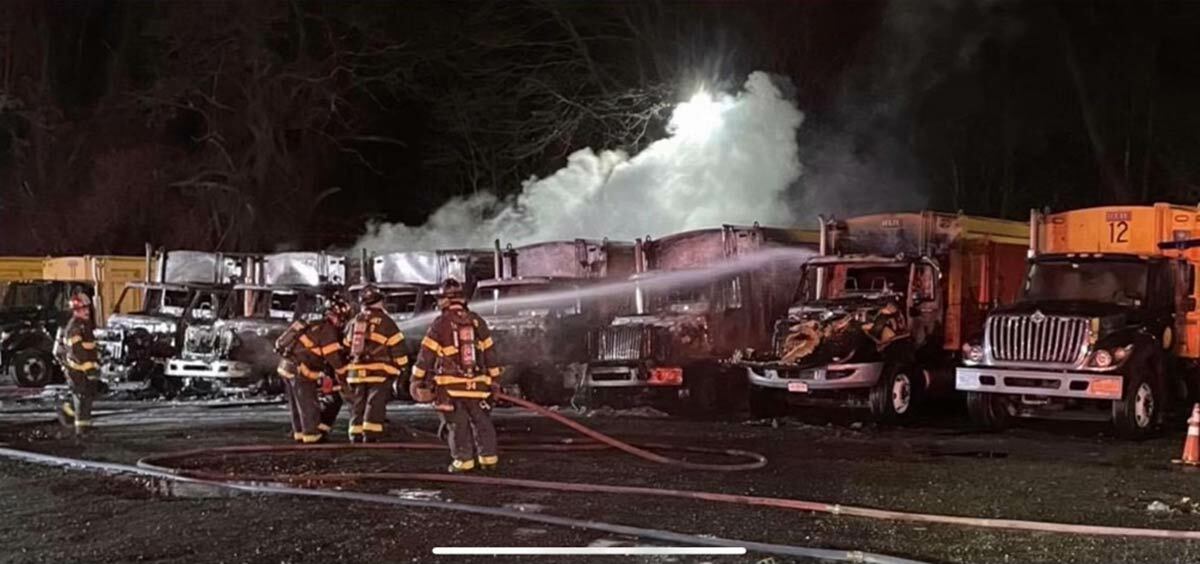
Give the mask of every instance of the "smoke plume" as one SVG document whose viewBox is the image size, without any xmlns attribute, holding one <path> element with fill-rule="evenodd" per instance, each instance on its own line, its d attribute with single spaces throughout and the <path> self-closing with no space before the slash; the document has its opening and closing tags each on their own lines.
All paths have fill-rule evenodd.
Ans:
<svg viewBox="0 0 1200 564">
<path fill-rule="evenodd" d="M 796 132 L 805 117 L 785 93 L 791 86 L 775 82 L 783 79 L 760 72 L 752 73 L 739 94 L 701 93 L 674 108 L 667 137 L 653 143 L 633 157 L 619 151 L 582 149 L 569 156 L 566 166 L 550 176 L 528 180 L 515 198 L 502 200 L 491 194 L 452 200 L 430 216 L 425 225 L 373 224 L 355 246 L 373 251 L 416 250 L 463 247 L 488 247 L 495 238 L 515 244 L 582 237 L 623 240 L 728 224 L 792 225 L 793 221 L 784 198 L 801 174 Z"/>
</svg>

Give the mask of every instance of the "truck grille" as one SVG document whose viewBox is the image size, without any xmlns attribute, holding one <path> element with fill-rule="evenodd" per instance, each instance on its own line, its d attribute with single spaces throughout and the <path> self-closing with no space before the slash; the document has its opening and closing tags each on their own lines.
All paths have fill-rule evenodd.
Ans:
<svg viewBox="0 0 1200 564">
<path fill-rule="evenodd" d="M 621 361 L 640 360 L 650 357 L 652 352 L 653 336 L 653 328 L 639 325 L 608 327 L 589 333 L 589 358 L 593 361 Z"/>
<path fill-rule="evenodd" d="M 992 358 L 997 361 L 1032 362 L 1063 364 L 1073 364 L 1079 359 L 1088 337 L 1088 320 L 1083 318 L 1040 316 L 1040 321 L 1029 315 L 993 315 L 987 320 L 986 335 L 991 348 Z"/>
</svg>

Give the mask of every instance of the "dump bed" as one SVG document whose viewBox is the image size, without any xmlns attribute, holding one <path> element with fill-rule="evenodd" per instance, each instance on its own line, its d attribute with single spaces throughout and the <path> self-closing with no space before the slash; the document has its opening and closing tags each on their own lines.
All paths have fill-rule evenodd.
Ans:
<svg viewBox="0 0 1200 564">
<path fill-rule="evenodd" d="M 634 245 L 630 243 L 577 239 L 569 241 L 551 241 L 522 246 L 517 248 L 509 248 L 500 254 L 504 272 L 499 274 L 503 278 L 566 278 L 577 279 L 624 278 L 634 273 Z"/>
<path fill-rule="evenodd" d="M 406 251 L 377 254 L 371 260 L 371 282 L 378 284 L 407 284 L 423 286 L 438 286 L 444 279 L 452 277 L 466 284 L 479 279 L 494 277 L 493 251 L 473 249 L 458 249 L 456 250 L 422 251 Z"/>
<path fill-rule="evenodd" d="M 0 258 L 0 282 L 38 279 L 42 277 L 44 257 L 28 257 L 4 256 Z"/>
<path fill-rule="evenodd" d="M 1034 247 L 1040 253 L 1058 254 L 1087 253 L 1115 253 L 1148 256 L 1162 255 L 1159 243 L 1200 238 L 1200 211 L 1192 207 L 1158 203 L 1151 206 L 1112 206 L 1089 208 L 1044 215 L 1038 223 L 1038 234 Z"/>
<path fill-rule="evenodd" d="M 773 228 L 754 226 L 733 226 L 727 225 L 719 228 L 696 230 L 671 235 L 645 243 L 647 270 L 677 270 L 707 267 L 735 257 L 745 256 L 764 249 L 808 246 L 815 247 L 819 241 L 819 233 L 811 230 Z"/>
<path fill-rule="evenodd" d="M 262 260 L 262 274 L 260 283 L 269 286 L 320 286 L 328 284 L 342 285 L 346 278 L 345 257 L 321 252 L 286 252 L 267 255 Z"/>
<path fill-rule="evenodd" d="M 42 277 L 47 280 L 74 281 L 94 286 L 95 292 L 94 298 L 97 325 L 102 326 L 106 323 L 108 316 L 112 314 L 123 289 L 128 283 L 142 281 L 147 278 L 147 262 L 145 257 L 125 256 L 75 256 L 44 259 Z M 140 311 L 142 303 L 140 295 L 135 294 L 129 296 L 121 305 L 121 312 Z"/>
<path fill-rule="evenodd" d="M 920 212 L 875 214 L 855 217 L 832 223 L 831 236 L 833 249 L 839 254 L 866 254 L 888 256 L 903 254 L 912 255 L 946 256 L 955 245 L 965 241 L 986 241 L 1023 247 L 1028 245 L 1029 226 L 1025 222 L 925 211 Z"/>
<path fill-rule="evenodd" d="M 234 279 L 242 279 L 246 273 L 241 259 L 237 256 L 200 251 L 174 250 L 159 255 L 155 281 L 174 284 L 228 284 Z"/>
</svg>

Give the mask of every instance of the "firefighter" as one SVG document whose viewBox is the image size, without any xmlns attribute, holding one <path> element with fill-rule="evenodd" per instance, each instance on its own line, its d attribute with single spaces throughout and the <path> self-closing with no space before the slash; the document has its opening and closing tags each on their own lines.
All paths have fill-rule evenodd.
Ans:
<svg viewBox="0 0 1200 564">
<path fill-rule="evenodd" d="M 349 432 L 351 442 L 371 442 L 383 436 L 386 406 L 391 397 L 392 381 L 400 375 L 408 360 L 404 347 L 404 336 L 384 308 L 384 295 L 374 285 L 366 285 L 360 293 L 361 311 L 347 328 L 344 343 L 350 350 L 350 363 L 346 380 L 349 389 L 348 398 L 351 405 L 351 418 Z"/>
<path fill-rule="evenodd" d="M 276 341 L 276 349 L 282 358 L 278 370 L 287 385 L 292 424 L 293 438 L 296 442 L 308 444 L 324 441 L 329 428 L 322 428 L 322 408 L 319 398 L 320 380 L 345 371 L 346 363 L 341 337 L 341 329 L 350 313 L 350 307 L 345 301 L 334 298 L 330 302 L 321 321 L 310 323 L 299 320 L 294 321 Z"/>
<path fill-rule="evenodd" d="M 91 300 L 85 293 L 75 293 L 69 300 L 72 317 L 63 331 L 61 340 L 57 344 L 59 358 L 68 377 L 71 396 L 71 402 L 62 404 L 60 418 L 66 424 L 73 422 L 76 435 L 85 435 L 92 426 L 92 406 L 99 388 L 99 358 L 94 335 L 94 324 L 91 317 Z"/>
<path fill-rule="evenodd" d="M 494 365 L 495 351 L 489 328 L 482 318 L 468 309 L 464 301 L 462 286 L 452 277 L 443 283 L 439 306 L 442 312 L 433 322 L 424 338 L 413 370 L 410 390 L 415 400 L 427 402 L 432 401 L 447 423 L 449 434 L 448 441 L 452 459 L 449 471 L 453 473 L 472 471 L 477 465 L 484 470 L 492 470 L 498 463 L 496 433 L 490 417 L 491 399 L 498 388 L 500 368 Z"/>
</svg>

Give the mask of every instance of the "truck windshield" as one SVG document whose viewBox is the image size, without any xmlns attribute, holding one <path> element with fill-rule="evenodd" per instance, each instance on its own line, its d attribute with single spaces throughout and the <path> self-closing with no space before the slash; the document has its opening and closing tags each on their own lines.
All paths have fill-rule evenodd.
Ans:
<svg viewBox="0 0 1200 564">
<path fill-rule="evenodd" d="M 418 294 L 415 292 L 406 292 L 402 293 L 395 293 L 385 294 L 385 309 L 391 314 L 413 314 L 417 313 L 418 303 Z"/>
<path fill-rule="evenodd" d="M 55 286 L 47 284 L 11 283 L 7 285 L 7 290 L 3 292 L 3 307 L 9 308 L 51 305 L 54 301 Z"/>
<path fill-rule="evenodd" d="M 894 264 L 885 264 L 841 263 L 807 266 L 797 301 L 804 303 L 825 300 L 835 300 L 851 298 L 871 298 L 892 295 L 903 295 L 907 290 L 909 279 L 909 263 L 898 262 Z M 824 286 L 819 297 L 817 293 L 817 286 L 818 275 L 823 272 L 824 278 Z"/>
<path fill-rule="evenodd" d="M 1113 261 L 1109 260 L 1085 261 L 1052 260 L 1031 263 L 1021 301 L 1090 301 L 1132 306 L 1140 305 L 1146 298 L 1148 264 L 1140 261 Z"/>
</svg>

